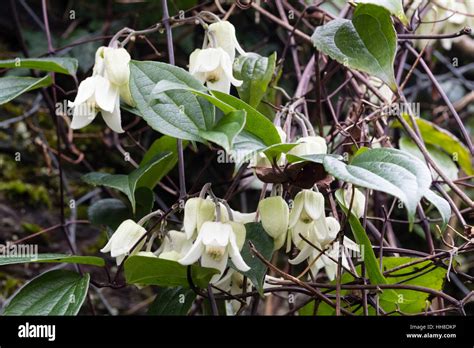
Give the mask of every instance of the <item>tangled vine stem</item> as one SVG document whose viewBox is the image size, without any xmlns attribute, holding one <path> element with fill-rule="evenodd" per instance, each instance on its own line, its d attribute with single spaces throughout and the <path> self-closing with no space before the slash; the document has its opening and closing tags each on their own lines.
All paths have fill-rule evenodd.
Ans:
<svg viewBox="0 0 474 348">
<path fill-rule="evenodd" d="M 161 0 L 162 20 L 147 28 L 138 30 L 126 27 L 111 35 L 105 30 L 96 36 L 78 40 L 61 47 L 54 45 L 49 23 L 47 0 L 41 0 L 42 18 L 36 20 L 46 36 L 47 50 L 42 56 L 54 56 L 85 44 L 108 40 L 113 47 L 128 47 L 132 52 L 134 44 L 143 40 L 159 57 L 162 41 L 155 48 L 152 34 L 165 32 L 168 63 L 175 65 L 180 52 L 177 43 L 185 36 L 174 28 L 186 29 L 190 26 L 230 18 L 239 12 L 248 11 L 268 21 L 270 30 L 280 27 L 275 36 L 281 43 L 282 53 L 269 88 L 279 96 L 274 100 L 264 100 L 265 104 L 278 112 L 274 123 L 284 128 L 288 140 L 295 140 L 295 134 L 306 136 L 325 135 L 325 126 L 330 126 L 326 139 L 331 152 L 342 153 L 346 148 L 376 145 L 393 147 L 383 108 L 392 103 L 408 104 L 410 81 L 424 73 L 427 86 L 433 86 L 445 104 L 439 114 L 440 119 L 450 114 L 471 154 L 474 150 L 470 134 L 463 121 L 462 107 L 452 103 L 443 88 L 444 77 L 433 73 L 429 59 L 430 51 L 425 48 L 419 51 L 414 48 L 415 40 L 445 40 L 471 35 L 471 28 L 467 27 L 455 33 L 427 35 L 419 35 L 409 32 L 398 33 L 399 52 L 395 61 L 396 79 L 400 88 L 392 100 L 388 100 L 365 73 L 350 69 L 327 58 L 322 52 L 314 51 L 309 33 L 321 25 L 337 17 L 316 6 L 307 6 L 283 0 L 276 0 L 274 4 L 262 4 L 257 1 L 238 1 L 226 10 L 221 3 L 203 3 L 185 12 L 188 17 L 170 16 L 167 0 Z M 410 222 L 394 216 L 395 202 L 382 195 L 366 193 L 366 198 L 373 198 L 373 208 L 366 202 L 362 225 L 370 234 L 381 266 L 386 255 L 409 255 L 417 259 L 381 272 L 388 277 L 400 271 L 426 262 L 422 272 L 428 272 L 435 267 L 447 269 L 448 278 L 463 294 L 461 299 L 427 287 L 401 283 L 374 285 L 370 283 L 364 264 L 358 269 L 351 263 L 346 267 L 341 256 L 334 258 L 302 235 L 302 240 L 337 264 L 336 282 L 331 284 L 314 279 L 304 282 L 303 276 L 313 276 L 309 270 L 317 258 L 307 265 L 299 276 L 292 276 L 293 271 L 275 266 L 276 262 L 266 259 L 253 243 L 249 242 L 250 252 L 273 273 L 284 279 L 265 282 L 273 286 L 258 290 L 247 291 L 245 276 L 242 293 L 234 294 L 212 284 L 202 290 L 193 283 L 191 266 L 187 266 L 187 277 L 190 288 L 198 295 L 197 306 L 204 300 L 209 302 L 212 314 L 219 315 L 218 300 L 236 301 L 250 313 L 259 313 L 260 293 L 273 294 L 276 300 L 288 294 L 301 294 L 304 301 L 288 309 L 287 314 L 292 315 L 312 301 L 329 305 L 337 315 L 354 315 L 345 304 L 361 307 L 367 316 L 370 308 L 382 315 L 392 314 L 383 312 L 377 302 L 383 289 L 411 290 L 445 301 L 449 307 L 438 306 L 417 314 L 436 315 L 450 311 L 457 311 L 464 315 L 464 306 L 473 300 L 474 292 L 465 290 L 461 281 L 473 282 L 474 277 L 457 269 L 452 262 L 454 256 L 471 254 L 474 248 L 470 241 L 460 245 L 451 243 L 447 232 L 440 236 L 442 243 L 432 237 L 431 224 L 439 224 L 443 219 L 429 217 L 420 204 L 417 209 L 417 218 L 412 222 L 423 228 L 424 251 L 402 248 L 394 226 L 407 226 Z M 36 137 L 35 144 L 39 146 L 50 170 L 58 171 L 59 185 L 59 223 L 15 241 L 20 244 L 48 233 L 61 232 L 70 252 L 75 255 L 80 253 L 71 232 L 78 225 L 90 225 L 89 221 L 75 218 L 72 212 L 70 218 L 66 219 L 65 202 L 70 190 L 67 184 L 69 165 L 82 166 L 92 172 L 91 155 L 81 152 L 74 144 L 74 139 L 101 140 L 120 156 L 128 155 L 128 147 L 137 147 L 144 154 L 147 150 L 147 127 L 137 118 L 125 125 L 125 137 L 104 132 L 98 136 L 86 133 L 73 134 L 67 127 L 70 119 L 56 116 L 55 107 L 57 101 L 77 92 L 77 86 L 68 90 L 52 72 L 53 86 L 38 93 L 31 106 L 17 117 L 0 122 L 0 128 L 4 129 L 23 120 Z M 215 175 L 215 147 L 207 158 L 197 174 L 186 175 L 183 140 L 176 141 L 178 170 L 177 184 L 171 174 L 158 183 L 155 201 L 160 207 L 139 222 L 145 224 L 150 217 L 156 217 L 153 223 L 148 224 L 147 232 L 133 246 L 130 251 L 155 232 L 156 227 L 167 222 L 181 224 L 179 215 L 185 198 L 210 195 L 215 202 L 224 204 L 230 219 L 234 217 L 228 201 L 238 197 L 246 205 L 248 196 L 244 193 L 253 174 L 247 170 L 247 162 L 235 173 L 212 184 L 216 193 L 222 189 L 224 200 L 218 199 L 207 183 L 197 194 L 203 182 L 209 181 L 205 174 Z M 403 129 L 421 152 L 426 162 L 439 176 L 434 182 L 434 187 L 452 207 L 451 225 L 458 223 L 464 226 L 466 238 L 473 238 L 468 216 L 474 211 L 474 203 L 465 190 L 471 177 L 451 180 L 428 150 L 413 116 L 408 123 L 403 116 L 397 115 Z M 111 278 L 108 267 L 103 268 L 107 281 L 98 281 L 99 275 L 93 274 L 91 282 L 97 288 L 123 289 L 127 284 L 121 279 L 127 255 Z M 49 145 L 50 135 L 35 122 L 31 122 L 45 105 L 54 121 L 56 149 Z M 16 36 L 25 57 L 29 55 L 22 33 L 16 1 L 11 0 Z M 331 214 L 336 218 L 341 215 L 333 196 L 336 185 L 321 184 L 319 190 L 328 196 Z M 280 75 L 285 79 L 295 75 L 294 93 L 289 93 L 290 87 L 283 88 L 274 84 Z M 117 196 L 111 189 L 102 189 L 83 199 L 97 198 L 102 193 L 113 198 Z M 294 188 L 282 183 L 282 196 L 292 198 Z M 348 222 L 345 218 L 337 240 L 342 243 Z M 340 74 L 342 82 L 332 91 L 330 81 Z M 338 17 L 350 17 L 350 6 L 342 8 Z M 275 160 L 272 166 L 279 175 L 289 168 L 281 168 Z M 354 278 L 352 282 L 342 282 L 342 271 Z M 454 75 L 470 86 L 462 72 L 456 71 Z M 268 187 L 264 183 L 259 199 L 265 198 Z M 138 156 L 126 164 L 139 167 Z M 283 63 L 290 57 L 292 65 L 290 69 L 285 68 Z M 287 12 L 292 10 L 297 18 L 289 21 Z M 186 178 L 192 189 L 186 189 Z M 370 91 L 377 102 L 368 97 Z M 172 195 L 168 201 L 161 196 Z M 90 300 L 91 314 L 95 310 Z M 439 244 L 446 250 L 436 249 Z M 221 218 L 218 208 L 217 221 Z M 368 217 L 369 208 L 374 210 Z M 446 184 L 451 191 L 446 193 Z M 82 265 L 77 268 L 82 273 Z"/>
</svg>

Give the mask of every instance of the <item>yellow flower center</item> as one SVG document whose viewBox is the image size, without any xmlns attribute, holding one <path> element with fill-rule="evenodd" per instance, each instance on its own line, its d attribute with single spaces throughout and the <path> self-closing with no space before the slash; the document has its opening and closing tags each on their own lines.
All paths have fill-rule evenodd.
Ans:
<svg viewBox="0 0 474 348">
<path fill-rule="evenodd" d="M 215 260 L 218 261 L 221 259 L 225 252 L 226 247 L 216 246 L 211 246 L 207 245 L 205 250 L 208 255 Z"/>
</svg>

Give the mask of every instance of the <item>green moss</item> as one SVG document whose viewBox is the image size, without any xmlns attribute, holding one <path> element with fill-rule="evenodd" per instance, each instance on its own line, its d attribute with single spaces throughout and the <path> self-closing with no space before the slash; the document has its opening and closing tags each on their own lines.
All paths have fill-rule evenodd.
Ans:
<svg viewBox="0 0 474 348">
<path fill-rule="evenodd" d="M 24 231 L 25 232 L 29 234 L 33 234 L 38 232 L 42 230 L 41 226 L 38 225 L 33 223 L 23 222 L 22 221 L 21 225 Z"/>
<path fill-rule="evenodd" d="M 33 204 L 45 204 L 49 209 L 52 205 L 47 190 L 42 186 L 34 185 L 17 180 L 5 182 L 0 182 L 0 192 L 3 191 L 8 199 L 14 201 L 26 199 L 28 203 Z"/>
</svg>

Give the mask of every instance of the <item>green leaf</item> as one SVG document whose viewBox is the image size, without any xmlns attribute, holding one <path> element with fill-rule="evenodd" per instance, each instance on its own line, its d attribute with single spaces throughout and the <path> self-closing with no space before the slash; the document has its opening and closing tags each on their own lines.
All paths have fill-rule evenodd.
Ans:
<svg viewBox="0 0 474 348">
<path fill-rule="evenodd" d="M 177 262 L 158 258 L 134 255 L 127 258 L 124 265 L 126 282 L 130 284 L 154 285 L 169 287 L 183 286 L 181 287 L 189 288 L 187 276 L 187 266 L 182 265 Z M 218 273 L 218 270 L 191 265 L 191 272 L 194 284 L 201 288 L 206 288 L 213 275 Z"/>
<path fill-rule="evenodd" d="M 37 315 L 41 316 L 54 315 L 77 315 L 85 299 L 88 290 L 90 275 L 86 274 L 83 276 L 75 272 L 63 270 L 55 270 L 47 272 L 32 280 L 22 287 L 5 308 L 3 315 Z"/>
<path fill-rule="evenodd" d="M 144 120 L 148 123 L 150 127 L 164 134 L 180 139 L 204 142 L 204 139 L 198 134 L 202 130 L 208 130 L 212 128 L 215 122 L 214 107 L 207 101 L 185 90 L 169 90 L 157 96 L 152 96 L 152 91 L 158 82 L 163 80 L 182 85 L 194 90 L 205 92 L 205 87 L 191 75 L 183 69 L 165 63 L 148 61 L 136 61 L 132 60 L 130 64 L 131 73 L 130 78 L 130 88 L 132 96 L 136 103 L 136 108 Z"/>
<path fill-rule="evenodd" d="M 153 208 L 155 197 L 153 191 L 146 187 L 138 187 L 135 191 L 136 211 L 134 215 L 135 217 L 135 221 L 139 220 L 143 217 L 151 212 Z"/>
<path fill-rule="evenodd" d="M 415 120 L 425 143 L 438 147 L 445 151 L 449 155 L 454 158 L 456 158 L 459 165 L 467 175 L 473 175 L 474 173 L 472 166 L 470 153 L 466 146 L 455 136 L 451 133 L 439 127 L 433 123 L 424 119 L 417 117 Z M 413 126 L 409 115 L 405 114 L 403 116 L 406 122 L 411 126 Z M 392 127 L 402 128 L 400 123 L 397 121 L 392 123 Z"/>
<path fill-rule="evenodd" d="M 406 26 L 409 24 L 408 18 L 406 16 L 404 11 L 403 6 L 402 0 L 355 0 L 356 3 L 374 4 L 375 5 L 381 6 L 388 10 L 391 14 L 395 16 Z"/>
<path fill-rule="evenodd" d="M 431 157 L 444 173 L 452 180 L 458 179 L 458 169 L 451 157 L 446 154 L 434 146 L 429 144 L 425 144 L 427 150 Z M 399 146 L 402 151 L 405 151 L 413 155 L 423 161 L 425 161 L 424 156 L 415 143 L 407 137 L 403 136 L 399 142 Z M 431 171 L 434 178 L 438 178 L 439 174 L 432 169 Z"/>
<path fill-rule="evenodd" d="M 281 143 L 279 144 L 271 145 L 271 146 L 264 148 L 266 149 L 261 150 L 270 161 L 279 159 L 281 155 L 285 153 L 285 154 L 298 144 L 294 143 Z"/>
<path fill-rule="evenodd" d="M 128 206 L 122 201 L 118 199 L 110 198 L 106 198 L 98 201 L 91 205 L 88 209 L 88 218 L 91 223 L 95 225 L 104 225 L 115 231 L 118 227 L 124 220 L 131 219 L 133 215 L 130 210 Z"/>
<path fill-rule="evenodd" d="M 73 58 L 51 57 L 46 58 L 22 58 L 6 60 L 0 60 L 0 68 L 24 68 L 31 69 L 54 72 L 75 76 L 77 70 L 78 64 L 77 59 Z"/>
<path fill-rule="evenodd" d="M 372 284 L 387 284 L 388 282 L 381 271 L 370 240 L 359 219 L 351 212 L 348 220 L 356 242 L 357 242 L 363 251 L 363 259 L 369 279 Z M 335 195 L 338 202 L 345 214 L 348 214 L 348 207 L 346 207 L 344 203 L 345 201 L 342 195 L 343 193 L 341 189 L 337 190 Z M 386 297 L 386 298 L 397 299 L 397 293 L 393 290 L 382 290 Z"/>
<path fill-rule="evenodd" d="M 243 84 L 239 87 L 237 89 L 240 98 L 251 106 L 256 108 L 266 93 L 268 85 L 272 78 L 276 65 L 276 53 L 274 53 L 269 57 L 263 57 L 255 53 L 249 53 L 246 55 L 239 56 L 234 62 L 234 76 L 238 79 L 243 81 Z"/>
<path fill-rule="evenodd" d="M 103 258 L 92 256 L 82 256 L 62 254 L 57 254 L 49 253 L 47 254 L 39 254 L 31 256 L 10 256 L 4 255 L 0 256 L 0 266 L 15 264 L 28 263 L 64 263 L 75 264 L 92 265 L 102 267 L 106 264 Z"/>
<path fill-rule="evenodd" d="M 387 284 L 401 284 L 419 286 L 439 291 L 443 288 L 447 270 L 443 268 L 435 266 L 431 261 L 424 261 L 402 269 L 386 274 Z M 391 296 L 387 297 L 387 288 L 379 297 L 379 303 L 381 308 L 386 312 L 392 312 L 398 309 L 404 313 L 423 313 L 430 301 L 430 295 L 425 292 L 401 289 L 396 290 L 397 297 L 394 300 Z M 416 258 L 404 257 L 384 257 L 382 263 L 382 268 L 384 273 L 399 266 L 420 260 Z M 321 303 L 318 308 L 317 315 L 334 315 L 335 309 L 324 303 Z M 352 305 L 343 303 L 344 308 L 351 311 L 356 314 L 361 315 L 363 314 L 360 304 Z M 341 280 L 341 284 L 353 284 L 355 279 L 350 273 L 344 273 Z M 368 310 L 369 315 L 375 315 L 375 309 L 369 305 Z M 351 290 L 342 289 L 341 296 L 350 294 Z M 361 271 L 360 264 L 356 267 L 356 271 L 359 275 Z M 336 285 L 335 280 L 331 284 Z M 378 265 L 380 260 L 376 260 Z M 335 290 L 330 292 L 334 294 Z M 395 313 L 391 315 L 399 315 Z"/>
<path fill-rule="evenodd" d="M 167 152 L 171 155 L 164 159 L 145 173 L 142 176 L 139 181 L 138 186 L 143 186 L 152 189 L 159 183 L 164 176 L 165 176 L 174 168 L 178 161 L 177 144 L 177 139 L 166 135 L 165 135 L 154 141 L 145 154 L 140 164 L 140 166 L 148 162 L 159 153 Z M 185 140 L 183 143 L 183 149 L 188 144 Z"/>
<path fill-rule="evenodd" d="M 421 286 L 439 291 L 443 288 L 447 270 L 441 267 L 437 267 L 431 261 L 426 261 L 399 270 L 389 274 L 386 277 L 390 284 L 401 284 Z M 396 310 L 396 303 L 398 304 L 402 312 L 411 313 L 416 313 L 423 312 L 426 308 L 430 296 L 428 293 L 411 290 L 405 290 L 397 289 L 398 301 L 395 303 L 381 295 L 380 302 L 385 311 L 391 311 Z M 417 258 L 403 257 L 383 257 L 383 270 L 384 272 L 404 264 L 418 260 Z"/>
<path fill-rule="evenodd" d="M 235 110 L 237 111 L 232 111 L 222 117 L 216 125 L 210 130 L 200 131 L 199 134 L 203 138 L 221 146 L 228 152 L 230 151 L 233 146 L 234 138 L 240 133 L 244 127 L 246 120 L 246 112 L 242 110 Z"/>
<path fill-rule="evenodd" d="M 427 191 L 424 197 L 438 210 L 441 216 L 443 221 L 442 228 L 443 229 L 446 227 L 449 222 L 451 215 L 451 207 L 447 201 L 443 198 L 432 191 L 430 190 L 428 191 Z"/>
<path fill-rule="evenodd" d="M 257 110 L 238 98 L 218 91 L 212 91 L 211 93 L 222 102 L 229 106 L 235 110 L 245 110 L 247 114 L 247 118 L 244 130 L 263 142 L 264 144 L 268 146 L 281 143 L 281 139 L 277 130 L 271 121 Z"/>
<path fill-rule="evenodd" d="M 314 162 L 315 163 L 323 164 L 325 158 L 327 157 L 331 157 L 337 160 L 341 160 L 344 158 L 343 157 L 339 155 L 329 154 L 319 154 L 307 155 L 297 156 L 290 154 L 287 157 L 288 162 L 291 163 L 302 161 Z"/>
<path fill-rule="evenodd" d="M 413 221 L 417 205 L 421 199 L 429 190 L 432 181 L 430 172 L 426 165 L 417 158 L 407 153 L 400 150 L 387 148 L 380 148 L 376 149 L 369 149 L 355 156 L 349 166 L 340 161 L 328 156 L 324 158 L 324 166 L 326 171 L 338 179 L 354 184 L 354 185 L 387 193 L 400 199 L 404 204 L 408 212 L 408 217 L 411 222 Z"/>
<path fill-rule="evenodd" d="M 241 274 L 245 275 L 251 281 L 259 293 L 263 296 L 263 286 L 265 277 L 267 270 L 267 266 L 250 251 L 249 241 L 253 243 L 257 251 L 259 251 L 265 259 L 270 260 L 273 254 L 274 242 L 272 238 L 267 234 L 263 228 L 261 223 L 245 223 L 246 231 L 246 239 L 241 252 L 242 257 L 246 263 L 250 268 L 250 270 Z M 237 270 L 232 263 L 230 263 L 233 268 Z"/>
<path fill-rule="evenodd" d="M 148 311 L 148 315 L 178 315 L 185 316 L 189 311 L 196 297 L 196 293 L 190 289 L 186 289 L 182 287 L 172 287 L 170 288 L 159 288 L 158 293 L 154 301 L 150 306 Z"/>
<path fill-rule="evenodd" d="M 12 76 L 4 77 L 0 78 L 0 105 L 4 104 L 14 99 L 22 94 L 35 89 L 51 86 L 52 82 L 51 76 L 47 75 L 41 78 L 25 77 L 18 77 Z"/>
<path fill-rule="evenodd" d="M 211 95 L 203 91 L 194 89 L 180 83 L 165 80 L 158 83 L 153 90 L 152 96 L 158 96 L 165 92 L 167 93 L 174 90 L 185 90 L 205 99 L 217 107 L 225 114 L 238 110 L 242 110 L 246 111 L 246 120 L 244 130 L 255 138 L 260 142 L 268 146 L 282 142 L 277 130 L 271 121 L 270 121 L 258 111 L 243 101 L 230 95 L 216 91 L 211 91 Z"/>
<path fill-rule="evenodd" d="M 382 7 L 370 4 L 361 4 L 356 7 L 352 20 L 337 18 L 322 26 L 317 27 L 311 39 L 318 50 L 328 55 L 333 59 L 346 66 L 378 77 L 390 87 L 393 91 L 397 91 L 393 65 L 397 46 L 397 37 L 388 11 Z"/>
<path fill-rule="evenodd" d="M 170 155 L 169 153 L 162 154 L 157 155 L 151 160 L 133 171 L 129 175 L 119 174 L 111 174 L 96 172 L 89 173 L 83 176 L 82 180 L 87 183 L 93 185 L 100 185 L 110 187 L 118 190 L 127 195 L 131 203 L 133 212 L 136 210 L 135 190 L 137 189 L 140 178 L 148 171 Z"/>
</svg>

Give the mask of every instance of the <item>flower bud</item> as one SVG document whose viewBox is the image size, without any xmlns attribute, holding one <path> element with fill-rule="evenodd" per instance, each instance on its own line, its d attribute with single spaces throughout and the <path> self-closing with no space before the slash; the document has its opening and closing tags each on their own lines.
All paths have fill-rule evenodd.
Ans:
<svg viewBox="0 0 474 348">
<path fill-rule="evenodd" d="M 278 239 L 281 235 L 285 235 L 288 229 L 289 219 L 289 208 L 287 204 L 284 199 L 280 196 L 276 196 L 272 197 L 266 198 L 259 202 L 258 208 L 263 227 L 266 232 L 274 239 Z"/>
<path fill-rule="evenodd" d="M 237 50 L 241 55 L 245 55 L 245 51 L 241 48 L 237 40 L 235 32 L 235 28 L 230 22 L 226 21 L 219 21 L 209 25 L 208 30 L 209 34 L 215 39 L 216 47 L 222 48 L 229 56 L 232 61 L 234 60 L 235 56 L 235 50 Z"/>
<path fill-rule="evenodd" d="M 325 139 L 319 136 L 309 136 L 300 138 L 297 142 L 298 144 L 287 153 L 296 156 L 301 156 L 317 154 L 327 154 L 327 147 Z"/>
<path fill-rule="evenodd" d="M 191 239 L 200 229 L 203 223 L 207 221 L 211 221 L 214 219 L 215 211 L 215 205 L 212 201 L 197 197 L 188 199 L 185 205 L 184 212 L 184 219 L 183 223 L 187 239 Z"/>
<path fill-rule="evenodd" d="M 123 48 L 118 48 L 104 47 L 103 54 L 105 66 L 105 77 L 112 83 L 118 86 L 121 86 L 129 83 L 130 71 L 129 65 L 131 58 L 129 53 Z"/>
<path fill-rule="evenodd" d="M 352 191 L 353 191 L 353 189 L 352 188 L 344 189 L 343 191 L 342 197 L 343 197 L 344 201 L 343 203 L 346 208 L 349 209 L 350 206 L 351 206 L 351 211 L 356 217 L 361 218 L 364 215 L 364 211 L 365 211 L 365 203 L 366 203 L 365 195 L 359 190 L 355 188 L 354 188 L 354 199 L 352 200 Z M 352 206 L 351 206 L 351 200 L 352 200 Z"/>
<path fill-rule="evenodd" d="M 111 237 L 106 245 L 101 250 L 102 253 L 106 253 L 110 252 L 112 257 L 116 258 L 117 266 L 122 262 L 126 255 L 133 254 L 139 251 L 145 242 L 145 237 L 142 240 L 133 251 L 131 250 L 134 246 L 147 231 L 141 226 L 129 219 L 122 222 L 120 225 Z"/>
</svg>

